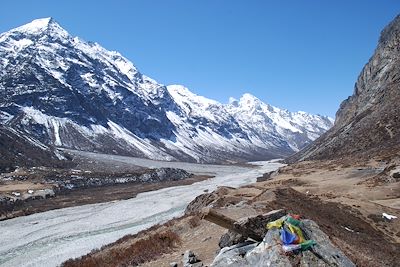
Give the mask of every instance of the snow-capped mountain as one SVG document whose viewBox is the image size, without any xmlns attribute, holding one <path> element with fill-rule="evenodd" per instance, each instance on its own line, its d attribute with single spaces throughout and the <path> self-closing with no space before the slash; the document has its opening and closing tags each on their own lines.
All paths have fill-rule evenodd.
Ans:
<svg viewBox="0 0 400 267">
<path fill-rule="evenodd" d="M 292 113 L 268 105 L 246 93 L 239 101 L 235 100 L 226 105 L 194 94 L 184 87 L 179 85 L 165 86 L 140 73 L 132 63 L 117 52 L 107 50 L 96 43 L 87 42 L 77 37 L 72 37 L 56 22 L 50 18 L 36 20 L 0 35 L 0 124 L 13 128 L 47 145 L 76 149 L 138 156 L 166 160 L 182 160 L 204 162 L 233 161 L 255 159 L 264 159 L 287 156 L 307 144 L 332 126 L 332 120 L 326 117 L 308 114 L 303 112 Z"/>
<path fill-rule="evenodd" d="M 258 143 L 268 139 L 271 136 L 275 136 L 280 140 L 285 140 L 294 151 L 299 150 L 309 143 L 314 140 L 332 126 L 333 120 L 329 118 L 318 115 L 314 115 L 303 112 L 290 112 L 264 103 L 257 98 L 250 94 L 244 94 L 239 101 L 231 98 L 227 109 L 230 114 L 235 117 L 242 129 L 246 129 L 253 143 Z"/>
<path fill-rule="evenodd" d="M 329 118 L 317 115 L 313 115 L 303 112 L 292 113 L 266 104 L 250 94 L 244 94 L 239 101 L 231 98 L 229 104 L 222 104 L 216 101 L 194 94 L 181 85 L 169 85 L 168 91 L 180 109 L 180 115 L 172 112 L 167 113 L 168 118 L 177 126 L 178 134 L 177 142 L 190 143 L 199 144 L 224 150 L 228 150 L 241 154 L 255 153 L 267 155 L 272 152 L 285 157 L 285 153 L 291 153 L 300 149 L 309 143 L 332 126 L 333 120 Z M 193 136 L 193 132 L 198 133 Z"/>
</svg>

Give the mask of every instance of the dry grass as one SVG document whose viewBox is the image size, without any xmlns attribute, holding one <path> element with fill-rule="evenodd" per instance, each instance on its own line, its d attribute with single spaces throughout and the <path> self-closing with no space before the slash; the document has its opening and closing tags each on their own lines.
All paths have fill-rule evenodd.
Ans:
<svg viewBox="0 0 400 267">
<path fill-rule="evenodd" d="M 92 250 L 89 254 L 83 256 L 75 259 L 70 259 L 62 264 L 63 267 L 79 266 L 80 267 L 102 266 L 106 267 L 113 266 L 133 266 L 138 265 L 137 261 L 142 261 L 142 263 L 152 260 L 163 254 L 164 254 L 169 252 L 181 244 L 180 238 L 177 234 L 169 230 L 164 231 L 161 229 L 171 227 L 176 223 L 188 215 L 183 216 L 178 218 L 175 218 L 163 224 L 157 224 L 147 229 L 141 231 L 133 235 L 129 234 L 112 243 L 105 245 L 99 249 Z M 148 252 L 147 247 L 152 247 Z M 154 247 L 152 243 L 158 243 L 154 245 Z M 142 247 L 145 249 L 138 249 Z M 151 253 L 153 256 L 149 256 Z"/>
<path fill-rule="evenodd" d="M 181 239 L 176 233 L 168 230 L 162 232 L 153 234 L 146 238 L 141 239 L 127 247 L 111 249 L 107 251 L 107 253 L 100 254 L 92 253 L 77 259 L 71 259 L 62 264 L 63 267 L 98 267 L 102 266 L 106 267 L 117 266 L 138 266 L 138 265 L 155 259 L 164 254 L 172 251 L 181 244 Z"/>
</svg>

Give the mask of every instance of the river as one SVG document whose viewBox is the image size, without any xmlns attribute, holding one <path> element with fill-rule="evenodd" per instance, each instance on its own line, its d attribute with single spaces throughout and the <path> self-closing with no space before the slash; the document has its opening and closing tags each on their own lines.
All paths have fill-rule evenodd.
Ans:
<svg viewBox="0 0 400 267">
<path fill-rule="evenodd" d="M 146 167 L 172 167 L 181 168 L 197 174 L 212 174 L 216 177 L 207 180 L 184 186 L 171 187 L 149 192 L 142 193 L 131 199 L 104 203 L 79 206 L 49 211 L 12 219 L 0 222 L 0 266 L 55 266 L 72 257 L 78 257 L 104 245 L 113 242 L 127 234 L 134 234 L 155 224 L 164 222 L 178 216 L 182 215 L 188 203 L 206 190 L 211 191 L 222 185 L 236 187 L 255 182 L 257 177 L 266 172 L 274 170 L 283 165 L 274 161 L 253 163 L 256 167 L 199 164 L 155 161 L 135 158 L 97 154 L 89 154 L 99 160 L 108 160 Z"/>
</svg>

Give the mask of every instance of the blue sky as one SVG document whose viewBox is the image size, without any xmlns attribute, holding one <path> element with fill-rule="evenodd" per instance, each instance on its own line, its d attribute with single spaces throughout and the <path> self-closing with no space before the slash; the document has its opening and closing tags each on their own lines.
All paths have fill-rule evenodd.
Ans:
<svg viewBox="0 0 400 267">
<path fill-rule="evenodd" d="M 260 0 L 239 1 L 235 0 L 179 0 L 146 0 L 80 1 L 76 0 L 26 1 L 3 1 L 0 13 L 0 33 L 38 18 L 52 17 L 74 36 L 79 36 L 88 41 L 96 41 L 107 49 L 119 51 L 136 65 L 141 72 L 164 84 L 183 84 L 198 94 L 226 103 L 230 96 L 238 98 L 247 91 L 267 103 L 294 111 L 301 110 L 333 117 L 341 101 L 352 94 L 357 76 L 374 51 L 380 32 L 400 11 L 400 0 L 339 0 L 333 1 L 311 0 L 279 0 L 274 1 Z"/>
</svg>

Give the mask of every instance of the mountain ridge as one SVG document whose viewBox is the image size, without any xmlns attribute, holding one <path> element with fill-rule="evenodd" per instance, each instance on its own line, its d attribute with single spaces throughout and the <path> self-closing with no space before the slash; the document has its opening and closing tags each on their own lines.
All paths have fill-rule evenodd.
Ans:
<svg viewBox="0 0 400 267">
<path fill-rule="evenodd" d="M 175 85 L 165 86 L 144 75 L 127 59 L 117 52 L 107 50 L 98 44 L 84 41 L 78 37 L 73 37 L 52 18 L 36 20 L 0 35 L 0 89 L 0 120 L 5 125 L 10 126 L 39 140 L 45 144 L 74 149 L 143 157 L 166 160 L 179 160 L 201 162 L 218 162 L 256 160 L 285 157 L 304 146 L 331 127 L 332 121 L 327 117 L 302 113 L 293 113 L 273 107 L 253 97 L 253 107 L 247 110 L 241 109 L 230 104 L 224 104 L 195 94 L 183 86 Z M 258 119 L 251 122 L 250 118 L 256 115 Z M 251 98 L 249 94 L 244 94 L 244 98 Z M 264 111 L 269 110 L 269 118 Z"/>
</svg>

